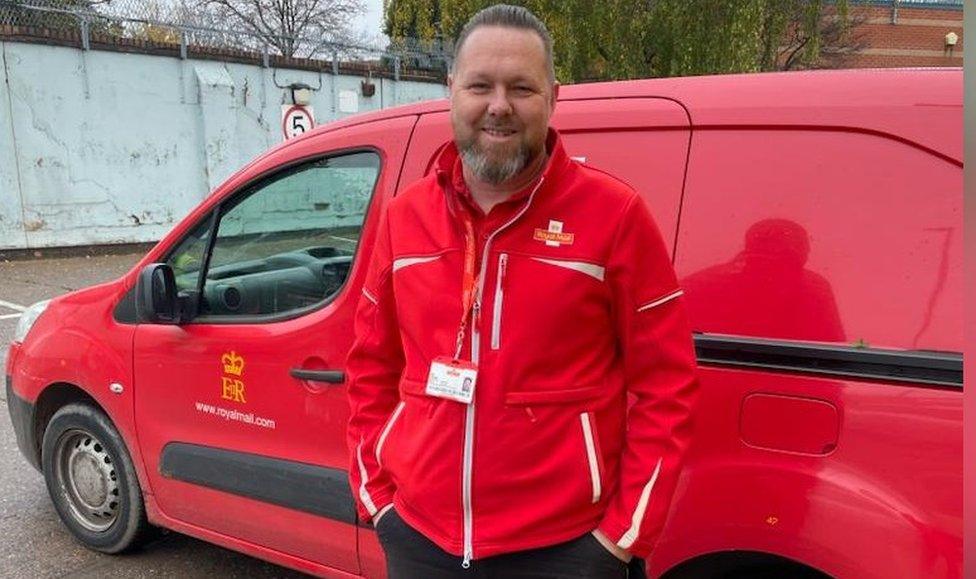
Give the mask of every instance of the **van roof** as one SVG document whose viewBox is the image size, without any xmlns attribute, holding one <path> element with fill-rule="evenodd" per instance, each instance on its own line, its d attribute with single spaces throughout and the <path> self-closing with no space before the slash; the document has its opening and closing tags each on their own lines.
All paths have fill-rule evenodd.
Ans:
<svg viewBox="0 0 976 579">
<path fill-rule="evenodd" d="M 679 102 L 687 110 L 692 127 L 766 124 L 778 126 L 858 127 L 865 130 L 899 136 L 960 162 L 962 158 L 961 110 L 963 102 L 962 68 L 916 68 L 912 69 L 855 69 L 720 75 L 606 82 L 562 86 L 558 101 L 633 98 L 665 98 Z M 437 99 L 353 116 L 321 126 L 323 132 L 388 118 L 449 110 L 448 99 Z M 923 107 L 924 113 L 908 115 L 892 114 L 896 109 Z"/>
</svg>

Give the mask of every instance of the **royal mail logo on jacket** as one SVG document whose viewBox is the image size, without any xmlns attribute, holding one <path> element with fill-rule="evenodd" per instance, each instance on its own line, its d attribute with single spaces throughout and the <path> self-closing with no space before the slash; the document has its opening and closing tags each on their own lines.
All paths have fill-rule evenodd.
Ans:
<svg viewBox="0 0 976 579">
<path fill-rule="evenodd" d="M 533 239 L 545 242 L 547 246 L 557 247 L 561 245 L 573 245 L 575 234 L 563 232 L 563 222 L 550 219 L 548 229 L 544 230 L 539 228 L 534 229 Z"/>
<path fill-rule="evenodd" d="M 465 234 L 459 221 L 454 186 L 458 155 L 454 145 L 446 147 L 429 175 L 391 200 L 381 224 L 356 318 L 356 340 L 347 362 L 351 416 L 348 439 L 352 454 L 350 477 L 361 517 L 366 520 L 391 502 L 405 521 L 446 550 L 468 560 L 560 543 L 599 527 L 614 542 L 638 556 L 647 556 L 661 532 L 690 435 L 690 416 L 697 390 L 691 333 L 666 247 L 643 200 L 629 186 L 594 168 L 570 161 L 555 130 L 549 133 L 550 159 L 542 178 L 479 237 L 476 301 L 465 321 L 460 359 L 478 369 L 470 404 L 428 394 L 426 385 L 433 360 L 454 356 L 462 310 Z M 627 393 L 636 399 L 628 414 Z"/>
</svg>

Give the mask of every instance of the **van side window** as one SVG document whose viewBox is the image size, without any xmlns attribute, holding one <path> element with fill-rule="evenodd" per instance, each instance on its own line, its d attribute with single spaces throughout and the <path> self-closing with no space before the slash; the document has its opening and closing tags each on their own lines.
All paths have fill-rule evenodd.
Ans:
<svg viewBox="0 0 976 579">
<path fill-rule="evenodd" d="M 710 130 L 697 133 L 693 144 L 677 246 L 676 268 L 695 331 L 763 338 L 823 342 L 862 347 L 952 351 L 962 350 L 962 167 L 935 154 L 891 138 L 853 132 L 785 130 Z"/>
<path fill-rule="evenodd" d="M 284 314 L 315 306 L 338 293 L 350 270 L 366 212 L 380 169 L 379 154 L 369 151 L 324 158 L 289 169 L 262 182 L 222 206 L 204 285 L 200 314 L 209 317 L 267 316 Z"/>
<path fill-rule="evenodd" d="M 202 265 L 205 251 L 210 237 L 211 215 L 207 215 L 180 243 L 167 259 L 166 263 L 173 269 L 177 286 L 179 291 L 195 289 L 198 285 L 200 269 Z"/>
</svg>

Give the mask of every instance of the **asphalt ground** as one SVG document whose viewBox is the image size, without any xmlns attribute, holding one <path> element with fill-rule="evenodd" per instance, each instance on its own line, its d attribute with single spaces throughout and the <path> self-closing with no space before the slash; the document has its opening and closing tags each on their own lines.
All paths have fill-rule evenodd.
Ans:
<svg viewBox="0 0 976 579">
<path fill-rule="evenodd" d="M 42 475 L 30 466 L 18 450 L 9 417 L 4 391 L 0 390 L 0 506 L 0 577 L 11 578 L 149 578 L 209 578 L 213 577 L 296 578 L 304 575 L 176 533 L 168 533 L 136 552 L 120 556 L 109 556 L 88 550 L 76 542 L 61 522 L 49 499 Z M 13 337 L 20 311 L 35 302 L 119 277 L 131 268 L 141 256 L 143 252 L 106 255 L 94 248 L 90 255 L 67 257 L 0 260 L 0 367 L 5 367 L 8 346 Z"/>
</svg>

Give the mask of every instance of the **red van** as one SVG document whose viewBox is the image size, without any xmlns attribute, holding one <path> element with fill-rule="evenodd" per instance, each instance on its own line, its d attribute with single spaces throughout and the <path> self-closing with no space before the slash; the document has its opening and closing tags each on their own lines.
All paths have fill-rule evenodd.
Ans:
<svg viewBox="0 0 976 579">
<path fill-rule="evenodd" d="M 694 324 L 704 392 L 693 446 L 665 532 L 648 566 L 653 577 L 754 577 L 959 578 L 962 573 L 962 70 L 890 70 L 793 73 L 638 81 L 564 87 L 554 120 L 571 155 L 628 181 L 645 196 L 669 245 Z M 157 525 L 296 569 L 328 577 L 383 577 L 382 553 L 372 530 L 357 523 L 346 475 L 344 360 L 351 343 L 352 320 L 380 214 L 397 191 L 423 175 L 451 131 L 447 101 L 436 101 L 352 117 L 276 147 L 232 176 L 121 279 L 37 304 L 23 316 L 5 368 L 7 399 L 20 450 L 43 473 L 54 504 L 71 533 L 92 549 L 113 553 L 135 545 Z"/>
</svg>

